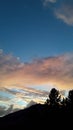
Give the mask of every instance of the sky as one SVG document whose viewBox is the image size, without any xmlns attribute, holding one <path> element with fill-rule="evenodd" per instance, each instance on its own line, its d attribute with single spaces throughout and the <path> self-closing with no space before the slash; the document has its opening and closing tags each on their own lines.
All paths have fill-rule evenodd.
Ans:
<svg viewBox="0 0 73 130">
<path fill-rule="evenodd" d="M 43 103 L 45 100 L 51 88 L 55 87 L 61 91 L 73 89 L 73 1 L 71 0 L 0 0 L 0 114 L 1 116 L 5 114 L 6 113 L 21 109 L 27 106 L 30 106 L 27 104 L 30 104 L 38 102 Z"/>
</svg>

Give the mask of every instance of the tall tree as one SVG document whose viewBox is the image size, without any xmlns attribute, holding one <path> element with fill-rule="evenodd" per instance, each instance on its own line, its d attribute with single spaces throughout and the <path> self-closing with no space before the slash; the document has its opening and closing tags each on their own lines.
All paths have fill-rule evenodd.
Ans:
<svg viewBox="0 0 73 130">
<path fill-rule="evenodd" d="M 59 103 L 60 102 L 61 96 L 58 94 L 60 94 L 58 90 L 54 88 L 53 87 L 49 94 L 49 96 L 50 104 L 54 105 Z"/>
<path fill-rule="evenodd" d="M 61 103 L 61 96 L 58 90 L 54 88 L 52 88 L 45 103 L 45 104 L 52 105 L 56 105 L 60 103 Z"/>
</svg>

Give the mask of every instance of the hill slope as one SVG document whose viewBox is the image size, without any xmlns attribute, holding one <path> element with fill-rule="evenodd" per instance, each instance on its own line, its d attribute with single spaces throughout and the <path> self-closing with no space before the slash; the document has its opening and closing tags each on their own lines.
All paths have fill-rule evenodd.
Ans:
<svg viewBox="0 0 73 130">
<path fill-rule="evenodd" d="M 37 129 L 35 128 L 40 129 L 44 128 L 46 129 L 48 128 L 49 130 L 50 126 L 52 130 L 53 128 L 54 126 L 54 129 L 58 129 L 58 126 L 60 126 L 60 128 L 69 125 L 71 126 L 70 121 L 71 121 L 72 113 L 73 115 L 72 111 L 66 110 L 65 108 L 61 108 L 61 109 L 57 107 L 48 106 L 47 104 L 41 105 L 43 104 L 37 104 L 35 105 L 34 105 L 26 109 L 18 111 L 19 112 L 12 113 L 4 117 L 0 118 L 0 128 L 11 129 L 19 128 L 22 129 Z"/>
</svg>

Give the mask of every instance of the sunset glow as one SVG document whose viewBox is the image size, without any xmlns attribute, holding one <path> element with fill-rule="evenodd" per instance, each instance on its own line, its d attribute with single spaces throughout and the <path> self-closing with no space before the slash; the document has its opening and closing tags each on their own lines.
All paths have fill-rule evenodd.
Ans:
<svg viewBox="0 0 73 130">
<path fill-rule="evenodd" d="M 35 0 L 37 1 L 31 0 L 11 0 L 13 1 L 8 0 L 4 0 L 0 2 L 0 36 L 0 116 L 4 116 L 7 112 L 8 113 L 19 110 L 36 103 L 44 103 L 48 95 L 50 90 L 54 87 L 65 93 L 61 95 L 63 96 L 67 95 L 68 90 L 73 89 L 73 1 L 71 0 Z"/>
</svg>

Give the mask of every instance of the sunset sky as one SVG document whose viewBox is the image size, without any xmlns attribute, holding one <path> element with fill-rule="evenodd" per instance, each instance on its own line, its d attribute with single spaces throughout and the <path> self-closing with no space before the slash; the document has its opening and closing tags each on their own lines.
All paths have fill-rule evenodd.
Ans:
<svg viewBox="0 0 73 130">
<path fill-rule="evenodd" d="M 38 102 L 43 103 L 47 97 L 49 92 L 51 88 L 55 87 L 61 91 L 64 90 L 68 90 L 73 89 L 73 0 L 0 0 L 0 116 L 2 116 L 12 111 L 24 108 L 29 105 Z"/>
</svg>

